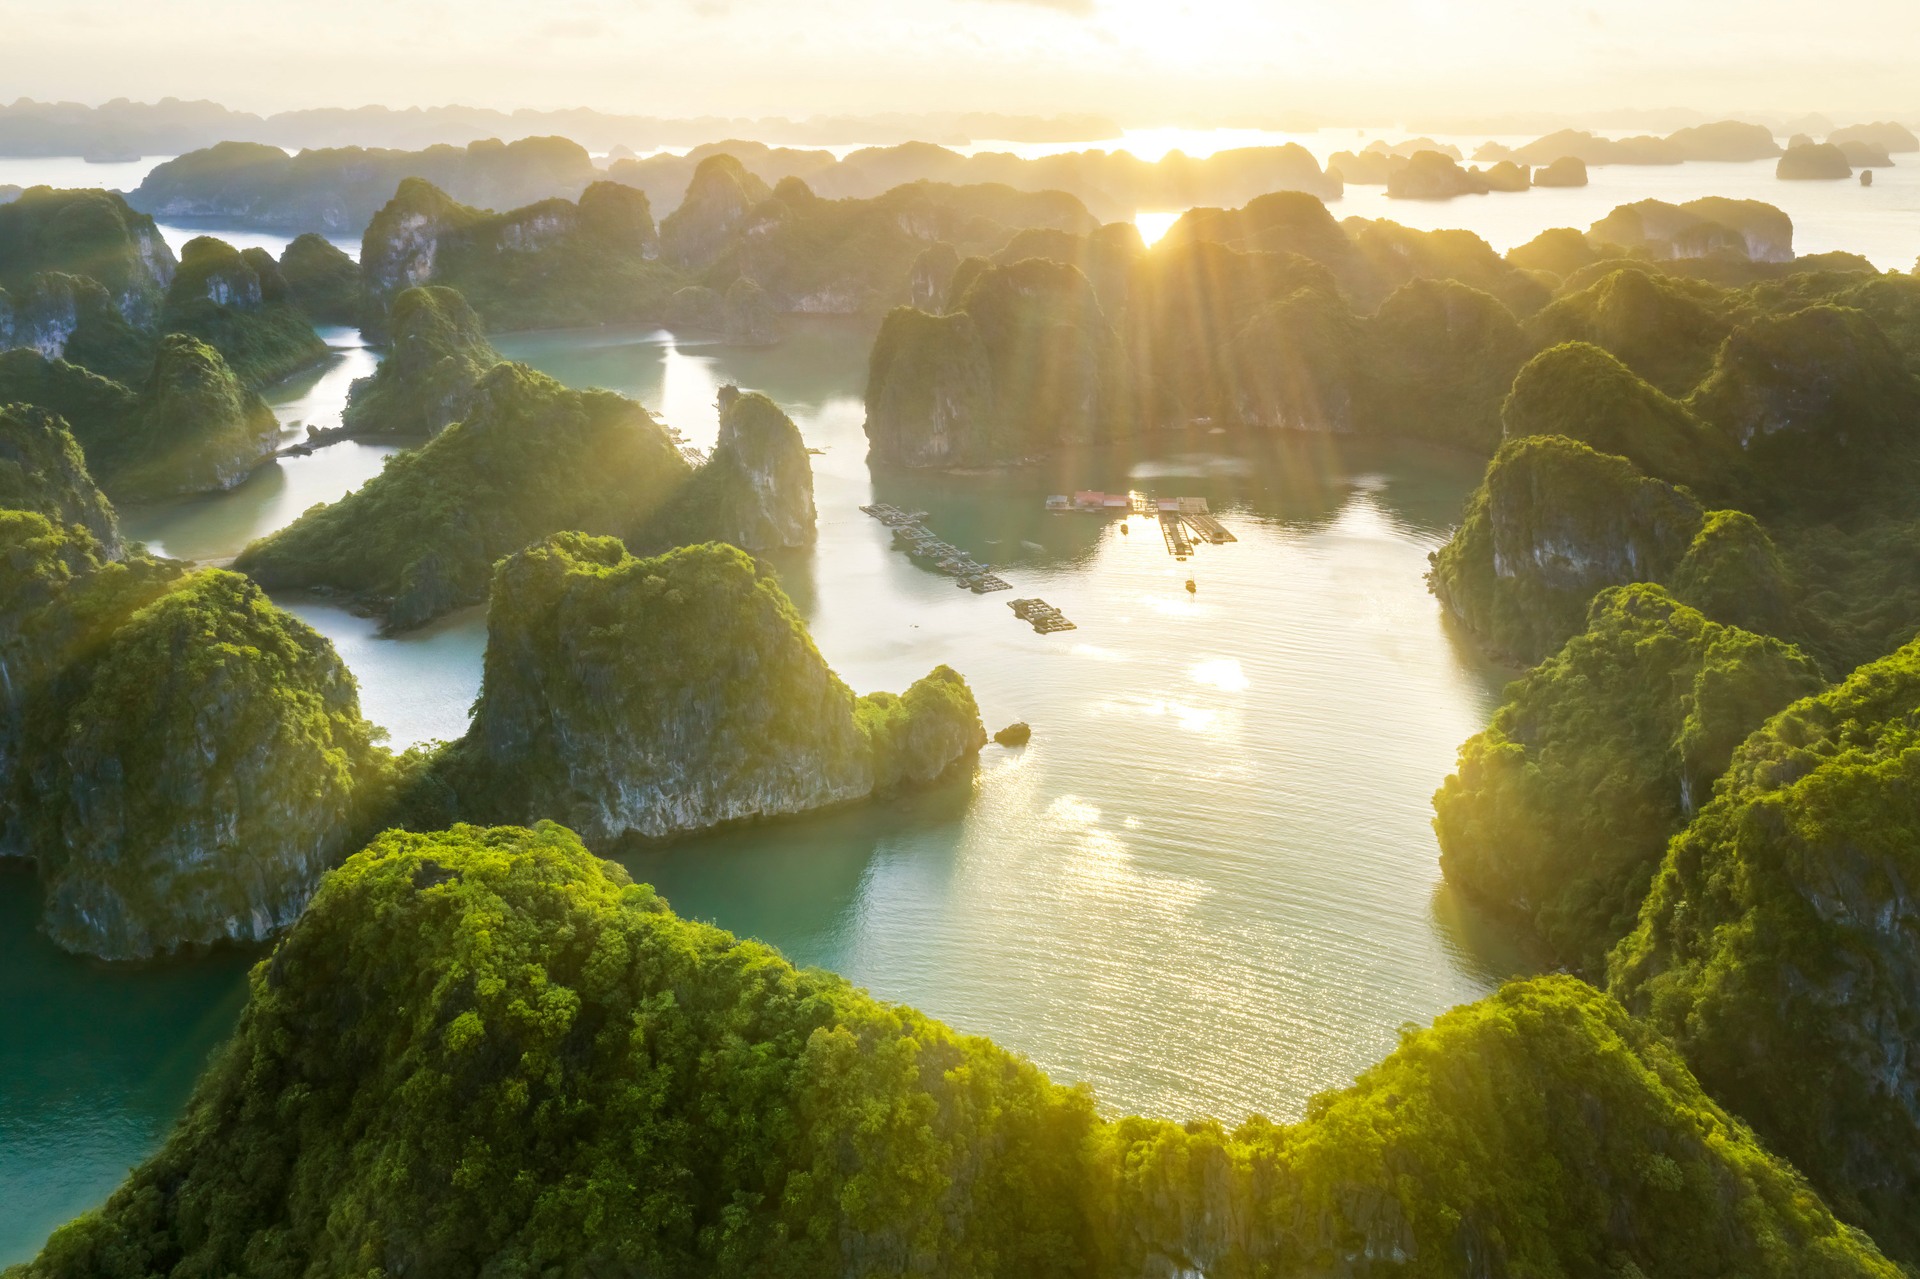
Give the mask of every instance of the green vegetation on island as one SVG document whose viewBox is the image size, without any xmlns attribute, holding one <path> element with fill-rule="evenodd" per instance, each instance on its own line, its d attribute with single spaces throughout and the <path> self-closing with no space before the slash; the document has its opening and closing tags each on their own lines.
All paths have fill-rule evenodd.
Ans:
<svg viewBox="0 0 1920 1279">
<path fill-rule="evenodd" d="M 752 552 L 810 545 L 816 538 L 816 514 L 810 458 L 799 428 L 768 396 L 727 385 L 718 390 L 719 430 L 714 450 L 660 514 L 629 541 L 652 549 L 717 540 Z"/>
<path fill-rule="evenodd" d="M 364 312 L 364 289 L 359 264 L 343 251 L 318 234 L 307 232 L 293 239 L 282 253 L 278 266 L 293 301 L 317 323 L 340 325 L 356 325 Z"/>
<path fill-rule="evenodd" d="M 687 480 L 691 470 L 659 423 L 636 403 L 607 391 L 572 391 L 523 365 L 502 363 L 486 374 L 474 391 L 465 416 L 418 449 L 389 457 L 382 472 L 339 501 L 311 508 L 292 524 L 248 546 L 234 566 L 271 589 L 320 587 L 355 593 L 384 610 L 389 630 L 407 630 L 462 605 L 483 601 L 494 561 L 562 529 L 621 536 L 636 531 Z"/>
<path fill-rule="evenodd" d="M 1920 1015 L 1920 976 L 1911 939 L 1917 922 L 1909 887 L 1920 875 L 1920 774 L 1914 723 L 1920 715 L 1920 646 L 1911 645 L 1857 669 L 1842 685 L 1789 707 L 1740 747 L 1711 801 L 1668 848 L 1635 932 L 1611 956 L 1611 989 L 1681 1049 L 1705 1086 L 1808 1175 L 1842 1216 L 1868 1229 L 1895 1258 L 1920 1258 L 1920 1115 L 1914 1104 L 1917 1076 L 1908 1046 Z"/>
<path fill-rule="evenodd" d="M 509 1274 L 1086 1276 L 1199 1272 L 1228 1277 L 1333 1272 L 1364 1256 L 1425 1276 L 1461 1273 L 1463 1257 L 1486 1274 L 1748 1274 L 1760 1279 L 1897 1279 L 1899 1272 L 1702 1091 L 1672 1050 L 1604 995 L 1566 977 L 1519 983 L 1404 1034 L 1399 1048 L 1345 1091 L 1322 1094 L 1297 1125 L 1100 1118 L 1088 1090 L 1054 1085 L 1024 1059 L 707 925 L 684 921 L 562 827 L 387 834 L 327 878 L 305 915 L 250 977 L 248 1007 L 167 1143 L 106 1202 L 55 1233 L 23 1279 L 118 1279 L 232 1273 L 275 1279 L 320 1273 Z"/>
<path fill-rule="evenodd" d="M 84 455 L 60 415 L 22 403 L 7 403 L 4 385 L 0 383 L 0 510 L 34 512 L 59 525 L 79 525 L 99 543 L 107 557 L 118 558 L 122 550 L 114 510 L 89 473 Z"/>
<path fill-rule="evenodd" d="M 493 331 L 660 319 L 668 298 L 683 281 L 677 271 L 658 261 L 659 241 L 646 195 L 614 182 L 593 182 L 574 202 L 557 197 L 499 214 L 461 204 L 423 178 L 407 177 L 366 227 L 360 259 L 368 302 L 364 323 L 378 332 L 386 329 L 392 304 L 409 287 L 433 284 L 455 287 Z"/>
<path fill-rule="evenodd" d="M 658 840 L 727 823 L 789 815 L 856 801 L 899 784 L 930 782 L 986 742 L 972 695 L 959 675 L 941 666 L 902 695 L 855 696 L 826 665 L 771 570 L 737 548 L 710 542 L 639 560 L 617 540 L 564 532 L 506 558 L 495 570 L 489 604 L 485 674 L 469 732 L 436 760 L 411 822 L 439 826 L 447 815 L 479 820 L 563 819 L 604 850 L 631 840 Z"/>
<path fill-rule="evenodd" d="M 1825 688 L 1815 663 L 1786 644 L 1708 620 L 1655 586 L 1641 584 L 1607 589 L 1593 600 L 1586 629 L 1510 688 L 1490 726 L 1461 746 L 1458 769 L 1433 797 L 1443 872 L 1452 883 L 1498 914 L 1525 926 L 1556 962 L 1596 980 L 1604 980 L 1606 952 L 1632 929 L 1667 842 L 1706 800 L 1741 740 L 1787 704 Z"/>
<path fill-rule="evenodd" d="M 430 437 L 466 415 L 483 376 L 502 360 L 489 342 L 480 319 L 457 290 L 437 285 L 407 289 L 395 298 L 388 321 L 391 346 L 373 375 L 354 381 L 342 417 L 342 426 L 348 434 L 391 434 Z"/>
</svg>

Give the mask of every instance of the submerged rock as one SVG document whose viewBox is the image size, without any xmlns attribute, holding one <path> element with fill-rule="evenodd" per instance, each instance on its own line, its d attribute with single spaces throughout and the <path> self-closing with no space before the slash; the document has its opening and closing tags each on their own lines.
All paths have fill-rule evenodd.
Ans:
<svg viewBox="0 0 1920 1279">
<path fill-rule="evenodd" d="M 395 456 L 380 473 L 338 502 L 310 509 L 292 524 L 248 546 L 234 565 L 271 589 L 323 586 L 353 592 L 386 612 L 389 631 L 408 630 L 457 607 L 483 601 L 494 561 L 561 529 L 627 535 L 651 519 L 691 472 L 662 426 L 639 405 L 609 391 L 571 391 L 522 364 L 497 364 L 478 384 L 465 417 L 421 447 Z"/>
<path fill-rule="evenodd" d="M 489 342 L 480 319 L 456 290 L 437 285 L 407 289 L 395 300 L 389 322 L 392 346 L 374 374 L 353 381 L 341 423 L 350 434 L 435 435 L 467 414 L 482 377 L 502 359 Z"/>
<path fill-rule="evenodd" d="M 1414 1272 L 1502 1274 L 1575 1273 L 1599 1256 L 1614 1273 L 1898 1279 L 1867 1239 L 1840 1226 L 1794 1171 L 1707 1096 L 1667 1046 L 1602 994 L 1568 977 L 1519 982 L 1418 1029 L 1349 1089 L 1324 1094 L 1298 1125 L 1102 1117 L 1087 1089 L 1054 1085 L 1025 1059 L 815 969 L 797 970 L 767 946 L 675 917 L 659 897 L 551 822 L 537 827 L 387 834 L 332 876 L 270 961 L 256 966 L 233 1048 L 212 1058 L 183 1122 L 105 1206 L 55 1233 L 29 1268 L 36 1279 L 163 1274 L 187 1251 L 211 1273 L 257 1273 L 265 1255 L 287 1272 L 348 1275 L 376 1254 L 391 1273 L 576 1273 L 642 1264 L 660 1274 L 898 1275 L 917 1257 L 930 1274 L 1118 1276 L 1339 1272 L 1313 1259 L 1349 1256 Z M 417 1168 L 432 1150 L 458 1175 L 378 1177 L 367 1168 Z M 715 1203 L 728 1208 L 715 1226 L 698 1225 Z"/>
<path fill-rule="evenodd" d="M 601 848 L 630 839 L 656 840 L 738 821 L 787 815 L 859 800 L 896 785 L 929 782 L 986 741 L 971 694 L 959 676 L 941 666 L 906 692 L 856 698 L 825 664 L 772 573 L 738 549 L 711 543 L 636 560 L 614 539 L 562 533 L 502 561 L 493 578 L 484 682 L 468 735 L 451 750 L 444 771 L 462 814 L 564 818 Z"/>
</svg>

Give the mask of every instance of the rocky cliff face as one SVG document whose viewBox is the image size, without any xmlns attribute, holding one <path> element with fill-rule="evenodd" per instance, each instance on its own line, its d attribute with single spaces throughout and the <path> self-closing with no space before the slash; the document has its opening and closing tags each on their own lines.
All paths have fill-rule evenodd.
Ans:
<svg viewBox="0 0 1920 1279">
<path fill-rule="evenodd" d="M 458 291 L 438 285 L 407 289 L 394 302 L 389 323 L 392 346 L 374 374 L 353 382 L 341 422 L 353 434 L 435 435 L 467 414 L 483 375 L 502 359 L 487 339 L 482 322 Z"/>
<path fill-rule="evenodd" d="M 1604 977 L 1606 952 L 1632 929 L 1667 842 L 1708 798 L 1738 743 L 1787 704 L 1825 688 L 1814 663 L 1783 642 L 1713 623 L 1653 585 L 1610 588 L 1594 599 L 1586 629 L 1509 689 L 1491 725 L 1461 746 L 1458 769 L 1433 797 L 1443 870 L 1449 881 L 1489 908 L 1528 929 L 1556 962 L 1596 980 Z"/>
<path fill-rule="evenodd" d="M 137 435 L 119 454 L 105 481 L 108 492 L 130 501 L 150 501 L 170 496 L 232 489 L 278 446 L 279 426 L 271 410 L 257 394 L 245 388 L 215 348 L 184 334 L 173 334 L 160 342 L 151 372 L 140 393 Z"/>
<path fill-rule="evenodd" d="M 888 315 L 870 359 L 866 430 L 874 459 L 904 465 L 988 465 L 1028 457 L 1067 442 L 1088 442 L 1130 432 L 1131 400 L 1124 350 L 1085 276 L 1075 267 L 1038 258 L 977 270 L 951 315 L 936 318 L 904 307 Z"/>
<path fill-rule="evenodd" d="M 259 388 L 325 358 L 328 349 L 314 331 L 311 318 L 297 306 L 277 263 L 261 249 L 239 251 L 215 237 L 201 236 L 183 246 L 180 265 L 169 288 L 158 327 L 165 334 L 188 334 L 219 350 L 242 384 Z"/>
<path fill-rule="evenodd" d="M 796 425 L 766 396 L 725 386 L 719 396 L 720 424 L 716 445 L 709 458 L 642 541 L 656 545 L 683 545 L 708 541 L 724 542 L 753 552 L 808 545 L 816 538 L 816 518 L 811 467 L 805 443 Z"/>
<path fill-rule="evenodd" d="M 371 725 L 360 717 L 355 682 L 326 640 L 269 603 L 255 586 L 235 574 L 210 570 L 187 576 L 97 639 L 89 660 L 65 677 L 51 703 L 31 709 L 23 761 L 34 802 L 29 835 L 45 891 L 44 926 L 56 945 L 80 953 L 127 961 L 227 939 L 260 941 L 293 921 L 324 872 L 344 857 L 356 833 L 355 794 L 375 762 Z"/>
<path fill-rule="evenodd" d="M 0 288 L 0 346 L 29 349 L 49 358 L 66 358 L 108 378 L 125 379 L 139 376 L 151 354 L 150 339 L 125 321 L 104 287 L 91 279 L 59 272 L 39 272 L 10 293 Z"/>
<path fill-rule="evenodd" d="M 1920 1068 L 1911 1049 L 1920 1020 L 1920 966 L 1913 943 L 1920 921 L 1912 886 L 1920 880 L 1920 754 L 1913 724 L 1920 713 L 1920 648 L 1912 646 L 1858 669 L 1842 686 L 1793 706 L 1742 745 L 1712 801 L 1669 848 L 1635 934 L 1620 945 L 1611 962 L 1612 990 L 1678 1044 L 1704 1084 L 1751 1123 L 1768 1145 L 1792 1158 L 1843 1216 L 1873 1232 L 1893 1257 L 1920 1258 Z"/>
<path fill-rule="evenodd" d="M 0 509 L 38 513 L 57 525 L 73 525 L 82 528 L 98 542 L 107 558 L 116 560 L 123 554 L 114 510 L 89 475 L 84 455 L 59 415 L 21 403 L 5 403 L 6 396 L 0 396 Z"/>
<path fill-rule="evenodd" d="M 278 265 L 294 302 L 318 323 L 339 325 L 357 325 L 365 306 L 364 290 L 359 264 L 320 235 L 309 232 L 296 237 L 283 252 Z"/>
<path fill-rule="evenodd" d="M 357 232 L 366 227 L 400 182 L 412 178 L 430 182 L 464 203 L 493 208 L 512 208 L 555 196 L 572 199 L 598 176 L 589 154 L 581 145 L 561 137 L 529 137 L 506 143 L 493 139 L 476 141 L 464 147 L 440 145 L 413 152 L 363 147 L 308 147 L 291 156 L 277 146 L 228 141 L 185 153 L 152 169 L 129 199 L 136 208 L 171 217 L 217 217 L 260 227 L 312 226 L 331 232 Z"/>
<path fill-rule="evenodd" d="M 35 274 L 57 272 L 93 279 L 104 289 L 124 320 L 137 329 L 155 324 L 175 267 L 175 258 L 149 216 L 134 211 L 118 193 L 95 190 L 58 190 L 43 186 L 26 189 L 17 199 L 0 206 L 0 287 L 19 293 Z"/>
<path fill-rule="evenodd" d="M 562 816 L 601 848 L 629 839 L 658 840 L 731 822 L 787 815 L 864 799 L 888 781 L 925 780 L 976 750 L 986 740 L 971 696 L 949 671 L 928 676 L 935 688 L 902 699 L 907 724 L 882 723 L 894 707 L 856 698 L 822 661 L 797 614 L 768 571 L 737 549 L 712 543 L 636 560 L 615 541 L 565 533 L 509 558 L 497 569 L 490 604 L 486 673 L 472 728 L 455 750 L 456 789 L 483 812 Z M 948 749 L 924 750 L 925 737 Z"/>
<path fill-rule="evenodd" d="M 685 278 L 658 263 L 659 245 L 645 195 L 615 183 L 588 185 L 577 204 L 558 197 L 499 214 L 459 204 L 426 181 L 408 178 L 367 227 L 361 255 L 368 305 L 364 326 L 383 333 L 391 304 L 408 288 L 436 283 L 458 289 L 492 330 L 577 326 L 615 321 L 664 319 L 667 299 Z"/>
<path fill-rule="evenodd" d="M 1442 602 L 1497 650 L 1530 665 L 1551 653 L 1582 628 L 1589 600 L 1604 587 L 1665 579 L 1685 554 L 1704 521 L 1698 502 L 1664 482 L 1644 476 L 1625 458 L 1603 454 L 1563 436 L 1531 436 L 1505 441 L 1489 466 L 1486 481 L 1470 500 L 1463 522 L 1447 545 L 1431 557 L 1430 587 Z"/>
<path fill-rule="evenodd" d="M 269 963 L 256 966 L 233 1050 L 212 1060 L 183 1125 L 102 1209 L 55 1233 L 28 1271 L 36 1279 L 126 1279 L 162 1271 L 187 1248 L 219 1273 L 242 1273 L 263 1251 L 312 1273 L 350 1273 L 368 1254 L 407 1274 L 582 1272 L 636 1258 L 663 1274 L 777 1273 L 958 1278 L 1304 1275 L 1366 1279 L 1389 1273 L 1469 1276 L 1574 1273 L 1898 1279 L 1866 1237 L 1844 1230 L 1792 1170 L 1707 1097 L 1669 1048 L 1602 994 L 1568 977 L 1519 982 L 1416 1031 L 1349 1089 L 1321 1096 L 1299 1125 L 1101 1118 L 1085 1089 L 1055 1085 L 1025 1060 L 818 970 L 797 971 L 769 948 L 674 916 L 657 895 L 551 822 L 536 827 L 386 834 L 330 877 Z M 374 1179 L 363 1168 L 407 1166 L 457 1133 L 458 1177 Z M 694 1227 L 712 1204 L 730 1206 L 713 1226 Z M 583 1204 L 576 1188 L 590 1178 L 602 1191 Z"/>
<path fill-rule="evenodd" d="M 378 476 L 338 502 L 310 510 L 291 525 L 249 546 L 234 564 L 270 588 L 322 586 L 359 593 L 368 605 L 385 610 L 390 631 L 409 629 L 459 606 L 484 600 L 493 562 L 554 532 L 571 529 L 626 536 L 650 521 L 687 480 L 691 471 L 662 426 L 637 404 L 607 391 L 572 392 L 521 364 L 497 364 L 478 384 L 464 418 L 418 449 L 396 456 Z"/>
<path fill-rule="evenodd" d="M 1866 314 L 1853 308 L 1822 304 L 1784 314 L 1762 315 L 1737 329 L 1720 348 L 1712 371 L 1690 400 L 1691 409 L 1718 428 L 1744 452 L 1759 481 L 1771 487 L 1779 504 L 1818 512 L 1855 505 L 1862 490 L 1884 475 L 1883 464 L 1891 451 L 1904 447 L 1920 414 L 1920 384 L 1879 325 Z"/>
<path fill-rule="evenodd" d="M 1711 369 L 1718 348 L 1734 325 L 1723 315 L 1717 290 L 1705 284 L 1633 269 L 1619 269 L 1583 288 L 1564 294 L 1530 318 L 1525 328 L 1541 348 L 1567 342 L 1584 342 L 1602 348 L 1667 396 L 1686 397 Z"/>
<path fill-rule="evenodd" d="M 699 162 L 680 205 L 661 224 L 661 249 L 669 261 L 684 267 L 703 267 L 715 259 L 736 225 L 772 194 L 767 184 L 746 170 L 734 156 L 718 153 Z"/>
</svg>

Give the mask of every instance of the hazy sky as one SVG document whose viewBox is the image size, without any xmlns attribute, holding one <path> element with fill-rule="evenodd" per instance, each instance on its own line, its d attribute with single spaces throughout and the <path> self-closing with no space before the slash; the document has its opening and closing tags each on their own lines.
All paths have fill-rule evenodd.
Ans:
<svg viewBox="0 0 1920 1279">
<path fill-rule="evenodd" d="M 1290 111 L 1419 113 L 1680 106 L 1920 115 L 1920 5 L 1910 0 L 1848 0 L 1822 5 L 1764 0 L 1631 0 L 1601 5 L 1482 0 L 1349 0 L 1345 3 L 1158 3 L 1136 0 L 561 0 L 540 4 L 419 0 L 53 0 L 0 0 L 0 98 L 204 97 L 261 112 L 297 106 L 458 102 L 499 107 L 583 106 L 660 115 L 966 110 L 1109 112 L 1132 124 L 1170 122 L 1176 115 L 1266 114 Z"/>
</svg>

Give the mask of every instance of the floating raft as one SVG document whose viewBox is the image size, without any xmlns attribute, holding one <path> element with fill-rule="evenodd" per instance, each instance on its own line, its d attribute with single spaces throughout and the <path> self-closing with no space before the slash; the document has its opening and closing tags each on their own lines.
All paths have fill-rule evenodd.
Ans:
<svg viewBox="0 0 1920 1279">
<path fill-rule="evenodd" d="M 913 557 L 930 560 L 937 570 L 956 579 L 956 586 L 972 590 L 978 594 L 1011 589 L 1011 584 L 995 574 L 989 566 L 978 563 L 963 551 L 942 540 L 920 522 L 926 517 L 927 512 L 906 512 L 888 504 L 872 504 L 858 509 L 893 529 L 895 546 Z"/>
<path fill-rule="evenodd" d="M 1076 625 L 1067 619 L 1058 609 L 1042 600 L 1036 598 L 1011 600 L 1009 606 L 1017 617 L 1029 622 L 1035 631 L 1044 634 L 1077 629 Z"/>
</svg>

